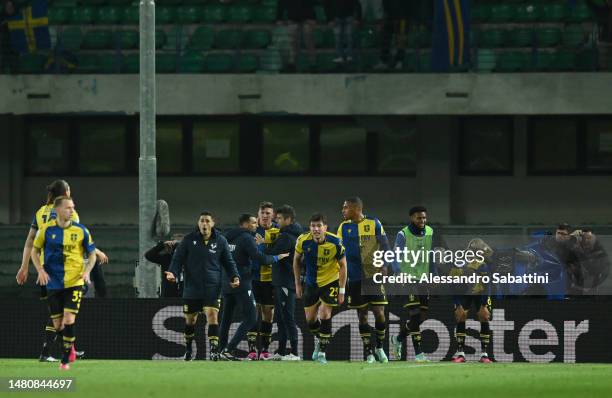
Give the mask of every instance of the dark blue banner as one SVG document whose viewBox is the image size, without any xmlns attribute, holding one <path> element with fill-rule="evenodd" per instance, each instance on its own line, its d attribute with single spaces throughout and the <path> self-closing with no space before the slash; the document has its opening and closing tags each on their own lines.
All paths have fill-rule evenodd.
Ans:
<svg viewBox="0 0 612 398">
<path fill-rule="evenodd" d="M 470 0 L 435 0 L 434 15 L 433 47 L 432 58 L 432 69 L 436 72 L 447 72 L 454 68 L 468 66 L 470 57 L 469 51 L 470 47 L 469 43 L 470 29 Z"/>
</svg>

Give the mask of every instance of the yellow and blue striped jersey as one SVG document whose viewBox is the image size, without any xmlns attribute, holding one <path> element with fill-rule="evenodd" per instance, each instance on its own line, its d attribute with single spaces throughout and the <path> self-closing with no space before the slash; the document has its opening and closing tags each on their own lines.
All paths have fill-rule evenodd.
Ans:
<svg viewBox="0 0 612 398">
<path fill-rule="evenodd" d="M 44 205 L 38 209 L 34 216 L 32 221 L 31 228 L 39 230 L 44 224 L 56 219 L 57 217 L 53 204 Z M 76 222 L 80 222 L 80 220 L 77 212 L 75 210 L 71 218 L 71 221 Z"/>
<path fill-rule="evenodd" d="M 296 243 L 295 252 L 303 255 L 303 260 L 306 270 L 306 284 L 313 287 L 320 286 L 324 286 L 339 279 L 339 260 L 345 257 L 345 249 L 339 237 L 326 231 L 324 243 L 317 243 L 310 232 L 299 236 Z"/>
<path fill-rule="evenodd" d="M 347 220 L 341 223 L 338 229 L 338 235 L 341 239 L 346 251 L 348 274 L 349 281 L 358 281 L 364 278 L 371 278 L 375 273 L 380 271 L 373 264 L 374 256 L 374 252 L 378 250 L 389 250 L 389 244 L 383 226 L 377 218 L 365 216 L 362 220 L 356 223 L 351 220 Z"/>
<path fill-rule="evenodd" d="M 263 248 L 264 249 L 272 245 L 276 240 L 280 232 L 279 228 L 277 226 L 275 222 L 271 228 L 265 229 L 259 225 L 257 228 L 256 233 L 261 235 L 264 239 Z M 262 264 L 258 264 L 253 275 L 254 279 L 259 281 L 266 282 L 272 282 L 272 265 L 268 264 L 266 265 Z"/>
<path fill-rule="evenodd" d="M 52 221 L 42 226 L 38 231 L 33 245 L 38 249 L 44 250 L 44 259 L 43 263 L 45 271 L 49 274 L 49 281 L 46 288 L 50 290 L 59 289 L 64 289 L 76 286 L 80 286 L 84 284 L 82 276 L 85 266 L 84 256 L 89 254 L 95 250 L 95 246 L 91 236 L 86 227 L 76 222 L 72 222 L 69 227 L 63 228 L 57 225 L 56 221 Z"/>
</svg>

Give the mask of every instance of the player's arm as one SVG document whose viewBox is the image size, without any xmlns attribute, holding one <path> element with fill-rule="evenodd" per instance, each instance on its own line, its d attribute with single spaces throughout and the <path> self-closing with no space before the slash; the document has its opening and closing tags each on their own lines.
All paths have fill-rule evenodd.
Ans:
<svg viewBox="0 0 612 398">
<path fill-rule="evenodd" d="M 302 287 L 300 282 L 301 270 L 301 264 L 303 255 L 301 251 L 302 250 L 298 251 L 297 246 L 296 249 L 293 261 L 294 281 L 295 285 L 296 297 L 298 298 L 302 298 Z"/>
<path fill-rule="evenodd" d="M 33 245 L 32 254 L 31 258 L 38 273 L 37 284 L 43 286 L 47 285 L 49 279 L 48 275 L 44 269 L 43 265 L 40 260 L 41 254 L 41 250 L 44 246 L 45 242 L 45 234 L 44 230 L 39 230 L 34 240 Z"/>
<path fill-rule="evenodd" d="M 406 239 L 402 230 L 396 235 L 394 250 L 395 252 L 398 248 L 402 252 L 405 247 L 406 243 Z M 396 258 L 391 265 L 394 274 L 399 274 L 401 273 L 401 269 L 399 264 Z"/>
<path fill-rule="evenodd" d="M 107 264 L 109 261 L 108 257 L 104 252 L 97 248 L 95 250 L 95 257 L 97 261 L 101 264 Z"/>
<path fill-rule="evenodd" d="M 376 219 L 375 226 L 375 233 L 377 242 L 379 246 L 379 250 L 381 250 L 384 252 L 391 250 L 387 235 L 382 225 L 378 219 Z M 381 271 L 384 275 L 386 275 L 393 272 L 393 263 L 389 263 L 385 262 L 385 264 Z"/>
<path fill-rule="evenodd" d="M 168 281 L 172 282 L 176 282 L 180 273 L 181 268 L 187 255 L 187 251 L 186 236 L 181 242 L 173 254 L 169 269 L 165 272 L 165 276 Z"/>
<path fill-rule="evenodd" d="M 229 245 L 226 240 L 222 240 L 221 255 L 220 257 L 222 265 L 225 269 L 227 275 L 230 275 L 230 285 L 233 289 L 240 285 L 240 279 L 236 264 L 231 254 L 230 250 Z M 257 250 L 257 248 L 254 249 Z"/>
<path fill-rule="evenodd" d="M 90 273 L 96 264 L 96 256 L 97 250 L 93 242 L 93 240 L 88 230 L 85 227 L 84 232 L 83 243 L 83 247 L 84 251 L 88 254 L 87 261 L 87 265 L 83 274 L 83 278 L 85 283 L 89 284 L 91 282 L 90 277 Z"/>
<path fill-rule="evenodd" d="M 255 261 L 261 264 L 270 264 L 275 263 L 284 258 L 289 256 L 289 252 L 274 254 L 276 255 L 269 254 L 265 254 L 260 252 L 255 240 L 255 239 L 248 237 L 245 240 L 245 249 L 248 257 L 253 261 Z"/>
<path fill-rule="evenodd" d="M 16 280 L 19 285 L 23 285 L 27 280 L 29 269 L 29 264 L 32 254 L 34 238 L 35 238 L 37 230 L 33 227 L 31 227 L 28 233 L 24 246 L 22 254 L 22 259 L 20 267 L 16 276 Z"/>
<path fill-rule="evenodd" d="M 344 301 L 346 283 L 347 279 L 347 265 L 346 256 L 343 256 L 338 262 L 340 267 L 339 272 L 339 286 L 338 305 L 342 305 Z"/>
</svg>

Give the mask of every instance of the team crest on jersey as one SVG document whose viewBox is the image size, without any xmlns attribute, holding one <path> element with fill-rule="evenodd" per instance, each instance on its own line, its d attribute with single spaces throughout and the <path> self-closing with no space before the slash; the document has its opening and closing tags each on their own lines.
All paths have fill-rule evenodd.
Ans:
<svg viewBox="0 0 612 398">
<path fill-rule="evenodd" d="M 370 225 L 365 225 L 364 227 L 364 231 L 366 232 L 370 232 Z"/>
<path fill-rule="evenodd" d="M 347 233 L 350 234 L 352 230 L 350 228 L 349 230 L 348 228 Z"/>
<path fill-rule="evenodd" d="M 194 239 L 193 244 L 194 245 L 198 244 L 197 243 Z"/>
<path fill-rule="evenodd" d="M 70 235 L 70 238 L 72 242 L 76 242 L 78 238 L 78 235 L 75 233 L 74 233 Z"/>
<path fill-rule="evenodd" d="M 323 254 L 323 255 L 327 256 L 330 255 L 331 252 L 330 249 L 324 249 Z"/>
<path fill-rule="evenodd" d="M 215 243 L 211 244 L 211 248 L 214 249 L 218 248 L 217 247 L 217 245 L 218 244 Z"/>
<path fill-rule="evenodd" d="M 270 240 L 274 241 L 275 240 L 276 240 L 278 234 L 276 233 L 271 233 L 270 236 Z"/>
<path fill-rule="evenodd" d="M 56 235 L 54 234 L 52 234 L 51 238 L 54 239 L 56 238 Z"/>
</svg>

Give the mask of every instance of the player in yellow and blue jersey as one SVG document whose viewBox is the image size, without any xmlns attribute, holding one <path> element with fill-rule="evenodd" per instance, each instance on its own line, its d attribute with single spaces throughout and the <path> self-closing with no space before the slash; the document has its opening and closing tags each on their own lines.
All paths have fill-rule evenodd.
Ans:
<svg viewBox="0 0 612 398">
<path fill-rule="evenodd" d="M 327 222 L 324 215 L 317 213 L 310 218 L 310 232 L 299 236 L 296 243 L 293 266 L 297 298 L 302 298 L 302 287 L 300 282 L 301 268 L 302 262 L 305 268 L 304 306 L 305 316 L 309 329 L 315 337 L 315 348 L 311 358 L 321 363 L 327 363 L 325 352 L 331 338 L 331 316 L 333 307 L 343 304 L 347 277 L 347 270 L 345 250 L 339 237 L 327 231 Z"/>
<path fill-rule="evenodd" d="M 363 201 L 358 197 L 351 197 L 344 201 L 342 209 L 343 220 L 338 229 L 338 235 L 341 239 L 346 251 L 348 271 L 348 307 L 357 309 L 359 320 L 359 329 L 364 348 L 364 354 L 368 363 L 372 363 L 376 361 L 371 345 L 371 328 L 368 322 L 368 306 L 374 315 L 375 319 L 376 347 L 375 353 L 378 360 L 383 363 L 389 362 L 383 347 L 386 331 L 385 307 L 388 303 L 383 285 L 374 283 L 372 278 L 375 273 L 382 271 L 374 266 L 374 252 L 380 250 L 389 250 L 389 243 L 383 227 L 377 218 L 367 216 L 363 214 Z"/>
<path fill-rule="evenodd" d="M 73 200 L 69 197 L 61 196 L 54 201 L 54 208 L 58 218 L 46 224 L 37 232 L 34 244 L 32 259 L 38 273 L 37 283 L 43 286 L 47 286 L 49 308 L 55 329 L 62 332 L 63 340 L 63 356 L 59 367 L 64 370 L 69 369 L 70 356 L 75 339 L 73 327 L 78 313 L 82 296 L 84 283 L 89 283 L 91 270 L 95 264 L 96 256 L 94 243 L 89 232 L 86 227 L 72 220 L 75 209 Z M 88 262 L 85 267 L 85 254 Z"/>
</svg>

